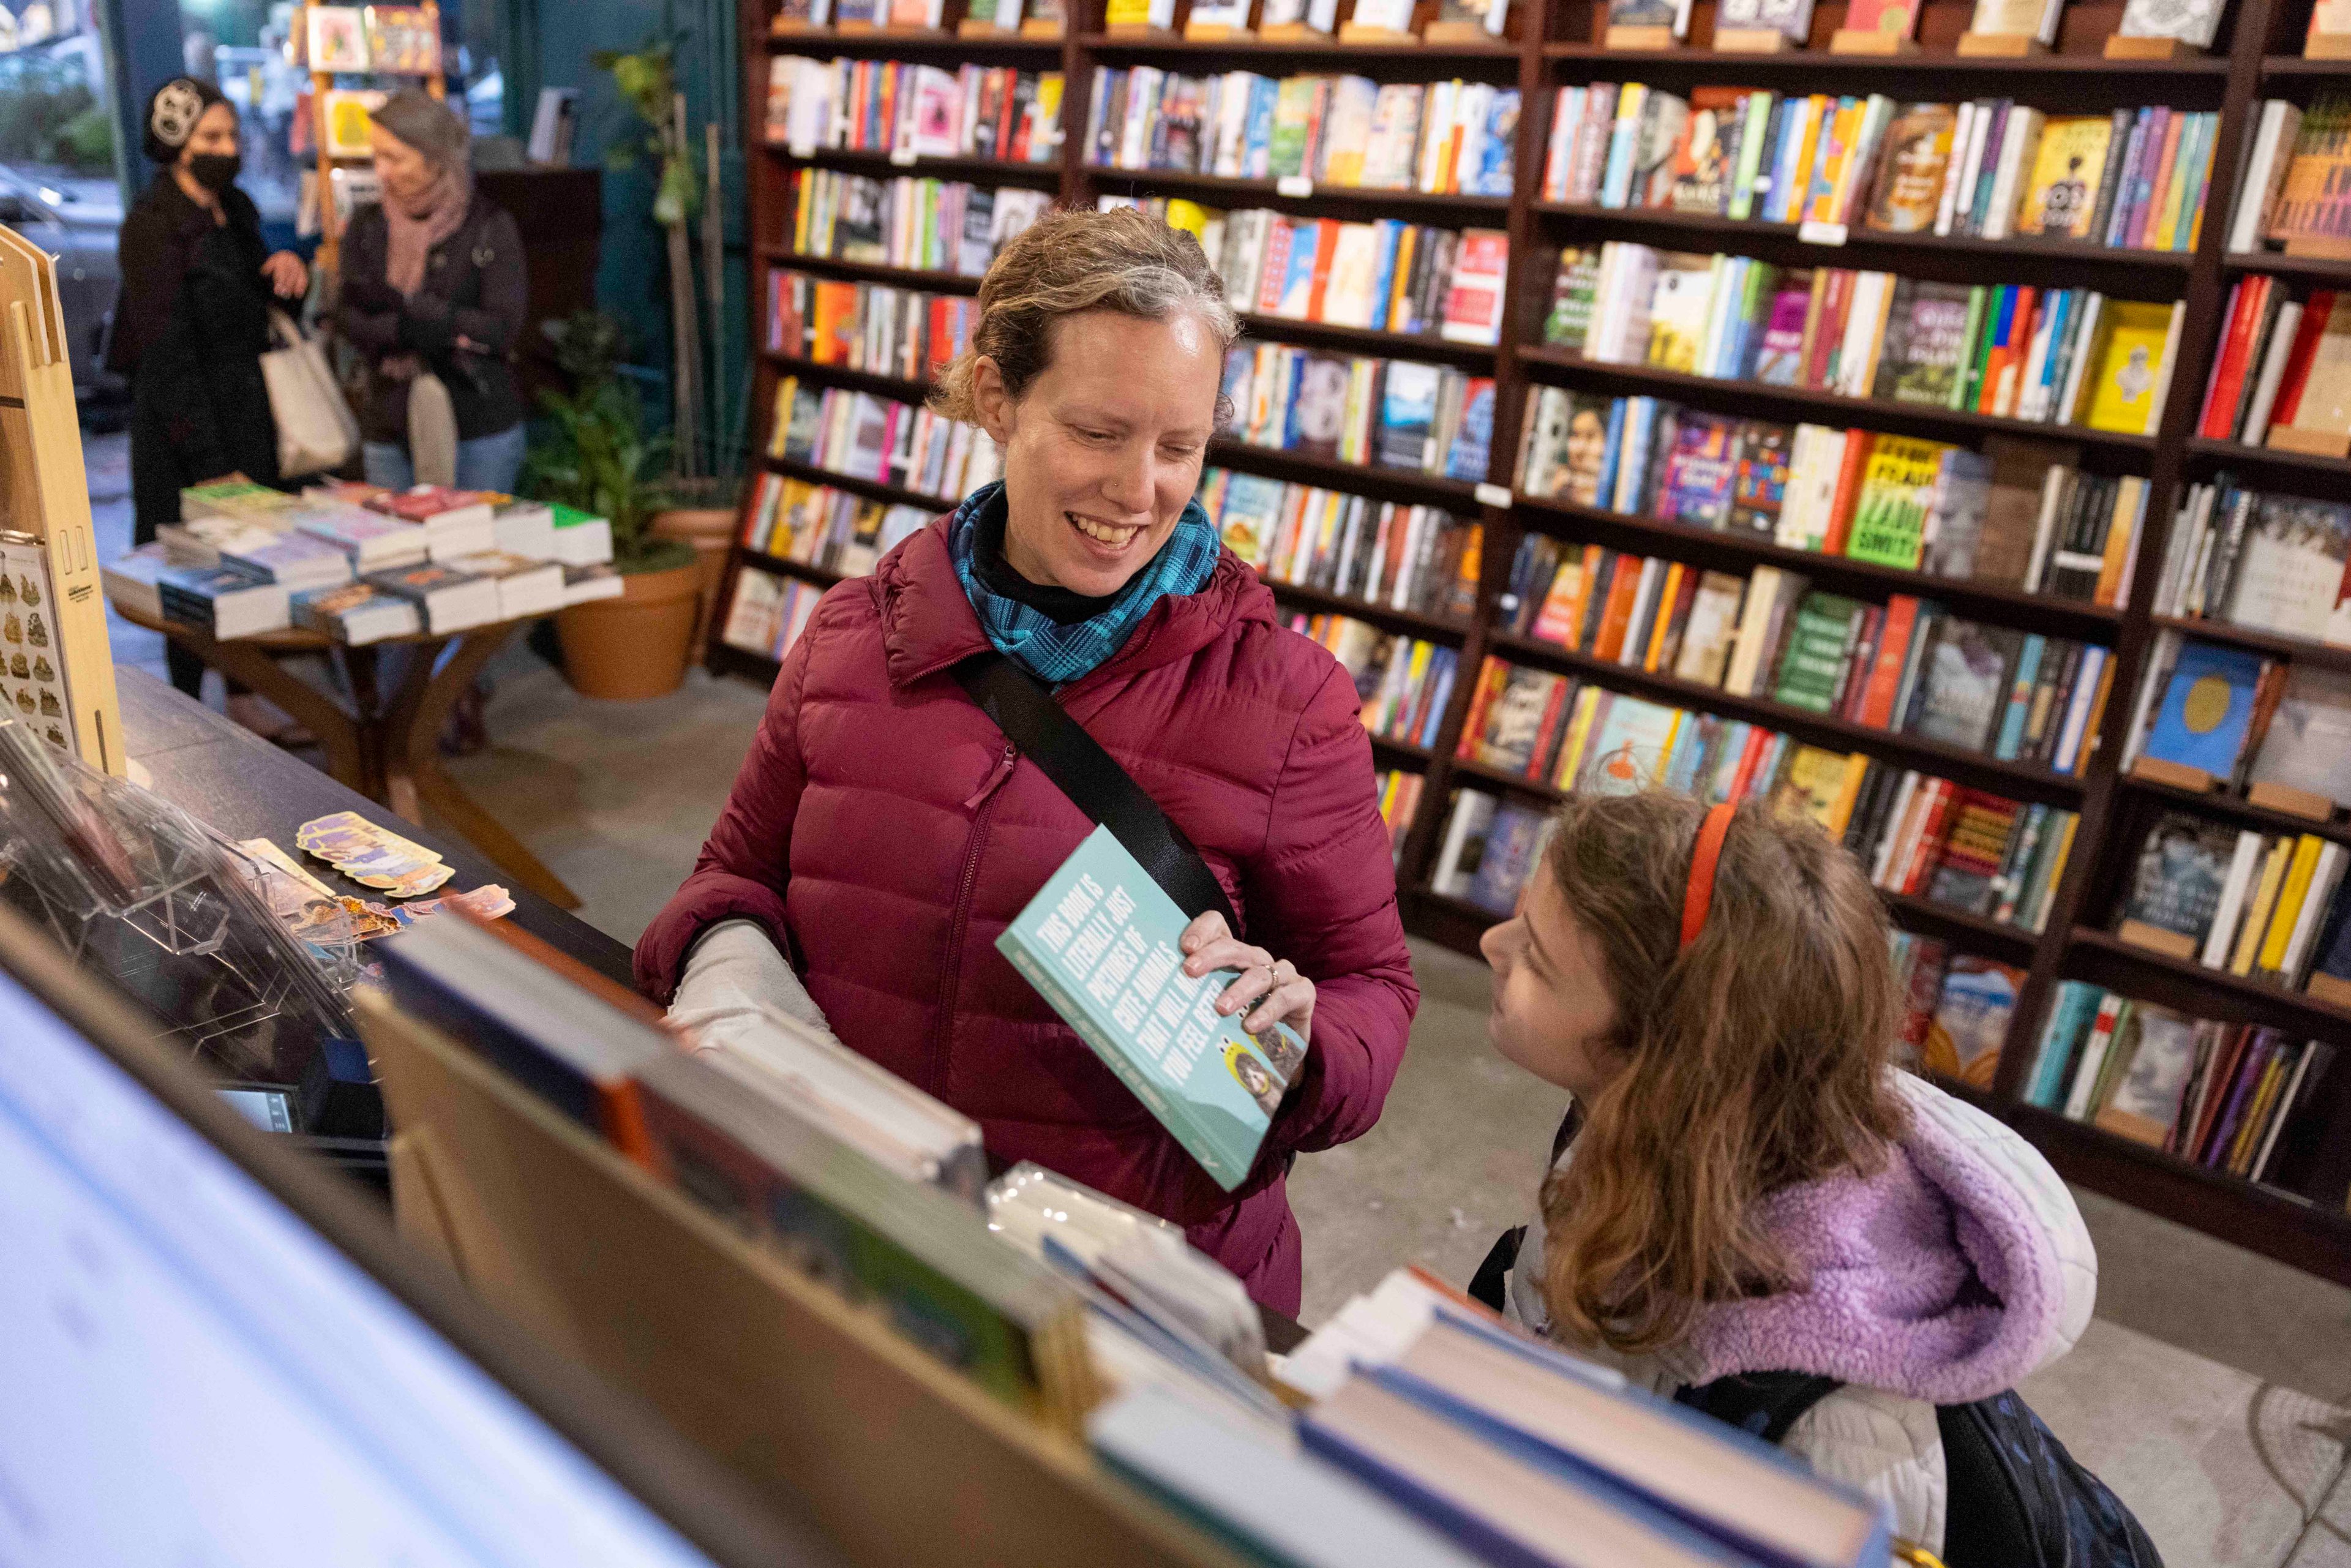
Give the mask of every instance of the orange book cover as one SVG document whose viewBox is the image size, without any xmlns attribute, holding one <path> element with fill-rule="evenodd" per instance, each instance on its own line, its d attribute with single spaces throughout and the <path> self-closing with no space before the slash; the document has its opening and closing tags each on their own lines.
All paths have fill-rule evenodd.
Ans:
<svg viewBox="0 0 2351 1568">
<path fill-rule="evenodd" d="M 1543 764 L 1549 757 L 1566 713 L 1575 682 L 1562 676 L 1553 682 L 1525 773 L 1530 779 L 1540 779 L 1543 774 Z"/>
<path fill-rule="evenodd" d="M 1916 894 L 1938 863 L 1957 798 L 1957 789 L 1949 780 L 1938 779 L 1932 781 L 1932 799 L 1920 814 L 1918 831 L 1906 858 L 1902 874 L 1895 890 L 1905 894 Z"/>
<path fill-rule="evenodd" d="M 1679 561 L 1668 562 L 1667 571 L 1659 588 L 1652 629 L 1643 660 L 1643 667 L 1646 673 L 1655 673 L 1658 667 L 1661 655 L 1686 578 L 1694 582 L 1695 579 Z"/>
<path fill-rule="evenodd" d="M 1316 220 L 1318 235 L 1313 272 L 1305 319 L 1320 322 L 1323 318 L 1326 291 L 1341 225 L 1335 218 Z"/>
<path fill-rule="evenodd" d="M 1743 800 L 1755 769 L 1773 739 L 1773 733 L 1761 726 L 1750 726 L 1728 792 L 1728 799 L 1734 803 Z"/>
<path fill-rule="evenodd" d="M 1457 758 L 1474 760 L 1491 700 L 1496 691 L 1508 680 L 1509 665 L 1492 655 L 1487 655 L 1482 664 L 1478 685 L 1457 745 Z"/>
<path fill-rule="evenodd" d="M 1862 480 L 1876 439 L 1874 433 L 1855 429 L 1849 431 L 1845 444 L 1844 462 L 1834 490 L 1821 552 L 1834 556 L 1844 554 L 1859 495 Z"/>
<path fill-rule="evenodd" d="M 1644 559 L 1628 553 L 1618 557 L 1611 579 L 1599 625 L 1591 652 L 1594 658 L 1614 663 L 1620 657 L 1639 586 Z"/>
<path fill-rule="evenodd" d="M 1895 595 L 1890 599 L 1865 696 L 1856 721 L 1881 731 L 1889 728 L 1910 644 L 1922 607 L 1920 600 L 1909 595 Z"/>
</svg>

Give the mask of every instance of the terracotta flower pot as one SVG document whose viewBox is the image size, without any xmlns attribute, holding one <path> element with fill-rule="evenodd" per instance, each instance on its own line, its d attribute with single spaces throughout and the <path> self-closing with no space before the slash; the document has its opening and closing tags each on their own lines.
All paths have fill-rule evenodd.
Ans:
<svg viewBox="0 0 2351 1568">
<path fill-rule="evenodd" d="M 692 647 L 697 652 L 705 648 L 738 522 L 738 513 L 732 507 L 674 508 L 653 514 L 650 529 L 653 537 L 688 542 L 695 550 L 699 573 L 699 608 L 692 633 Z"/>
<path fill-rule="evenodd" d="M 699 603 L 701 568 L 696 564 L 625 576 L 623 595 L 566 607 L 556 617 L 567 679 L 583 695 L 610 700 L 642 700 L 667 695 L 681 685 L 693 649 Z"/>
</svg>

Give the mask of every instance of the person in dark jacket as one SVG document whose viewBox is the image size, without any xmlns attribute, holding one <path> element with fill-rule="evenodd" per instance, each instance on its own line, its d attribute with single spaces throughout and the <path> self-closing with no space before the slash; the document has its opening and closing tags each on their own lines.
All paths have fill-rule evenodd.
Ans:
<svg viewBox="0 0 2351 1568">
<path fill-rule="evenodd" d="M 1343 1144 L 1372 1128 L 1399 1066 L 1418 998 L 1398 914 L 1392 855 L 1353 678 L 1327 651 L 1280 624 L 1271 594 L 1221 541 L 1195 496 L 1236 323 L 1218 278 L 1191 236 L 1134 210 L 1049 215 L 1007 246 L 981 285 L 971 346 L 943 379 L 942 411 L 979 424 L 1004 452 L 1004 476 L 892 550 L 874 573 L 831 590 L 787 655 L 747 759 L 692 873 L 636 946 L 637 981 L 711 1047 L 725 1050 L 729 1017 L 767 1002 L 834 1031 L 845 1044 L 978 1121 L 993 1157 L 1032 1160 L 1179 1224 L 1267 1306 L 1295 1314 L 1301 1294 L 1301 1238 L 1283 1186 L 1290 1154 Z M 1197 847 L 1244 928 L 1204 914 L 1182 937 L 1187 972 L 1238 971 L 1217 1005 L 1256 1033 L 1286 1020 L 1308 1044 L 1252 1167 L 1230 1192 L 1220 1186 L 1015 969 L 995 941 L 1094 826 L 964 692 L 954 667 L 993 648 L 1040 680 Z"/>
<path fill-rule="evenodd" d="M 180 519 L 180 490 L 235 471 L 266 484 L 277 482 L 277 435 L 258 359 L 270 345 L 267 314 L 273 299 L 297 300 L 308 286 L 306 265 L 291 252 L 266 253 L 254 203 L 234 184 L 240 168 L 237 112 L 210 83 L 185 77 L 166 83 L 151 97 L 142 130 L 142 148 L 159 171 L 124 219 L 118 242 L 121 290 L 106 362 L 131 382 L 131 463 L 136 541 L 150 542 L 159 525 Z M 168 651 L 173 683 L 193 695 L 198 689 L 203 664 L 175 644 Z"/>
<path fill-rule="evenodd" d="M 527 318 L 528 279 L 519 231 L 512 216 L 477 193 L 470 172 L 468 129 L 448 107 L 413 87 L 395 94 L 371 116 L 371 140 L 382 200 L 355 214 L 345 235 L 339 327 L 369 362 L 368 393 L 361 415 L 364 474 L 370 483 L 402 488 L 423 480 L 469 489 L 512 492 L 525 451 L 524 412 L 510 363 Z"/>
</svg>

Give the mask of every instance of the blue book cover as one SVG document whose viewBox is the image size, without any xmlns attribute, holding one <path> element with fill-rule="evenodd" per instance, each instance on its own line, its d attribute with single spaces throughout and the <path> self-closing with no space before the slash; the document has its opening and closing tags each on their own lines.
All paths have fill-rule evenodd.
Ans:
<svg viewBox="0 0 2351 1568">
<path fill-rule="evenodd" d="M 2037 633 L 2027 635 L 2021 652 L 1994 751 L 1995 758 L 2013 761 L 2021 743 L 2046 643 L 2045 638 Z"/>
<path fill-rule="evenodd" d="M 1290 319 L 1305 319 L 1311 297 L 1319 248 L 1324 232 L 1320 225 L 1301 223 L 1292 226 L 1286 274 L 1278 298 L 1277 314 Z"/>
<path fill-rule="evenodd" d="M 1395 267 L 1405 225 L 1399 220 L 1384 219 L 1375 224 L 1376 247 L 1371 298 L 1372 308 L 1368 327 L 1374 330 L 1386 330 L 1395 279 Z"/>
<path fill-rule="evenodd" d="M 2255 652 L 2189 642 L 2180 651 L 2144 747 L 2144 756 L 2202 770 L 2222 780 L 2232 776 L 2250 728 L 2262 659 Z"/>
<path fill-rule="evenodd" d="M 2100 987 L 2077 980 L 2063 980 L 2043 1032 L 2025 1098 L 2032 1104 L 2054 1111 L 2060 1107 L 2074 1051 L 2085 1030 L 2092 1020 L 2105 994 Z"/>
<path fill-rule="evenodd" d="M 1279 96 L 1279 82 L 1275 78 L 1260 76 L 1252 79 L 1244 134 L 1243 177 L 1259 179 L 1270 177 L 1270 137 L 1273 117 Z"/>
<path fill-rule="evenodd" d="M 1455 437 L 1446 458 L 1444 472 L 1448 478 L 1475 482 L 1485 481 L 1489 468 L 1496 396 L 1495 382 L 1488 377 L 1471 381 Z"/>
<path fill-rule="evenodd" d="M 1236 1188 L 1252 1166 L 1283 1092 L 1303 1061 L 1304 1042 L 1284 1025 L 1254 1038 L 1214 1009 L 1216 1000 L 1237 976 L 1228 969 L 1193 978 L 1183 974 L 1179 940 L 1188 919 L 1107 828 L 1095 829 L 997 940 L 998 947 L 1222 1187 Z"/>
<path fill-rule="evenodd" d="M 1479 165 L 1465 193 L 1507 198 L 1512 193 L 1514 154 L 1521 95 L 1515 88 L 1496 91 L 1484 128 L 1486 134 L 1480 149 Z"/>
<path fill-rule="evenodd" d="M 1626 400 L 1620 398 L 1611 401 L 1604 443 L 1604 455 L 1595 489 L 1596 505 L 1604 508 L 1613 507 L 1616 476 L 1627 413 Z"/>
</svg>

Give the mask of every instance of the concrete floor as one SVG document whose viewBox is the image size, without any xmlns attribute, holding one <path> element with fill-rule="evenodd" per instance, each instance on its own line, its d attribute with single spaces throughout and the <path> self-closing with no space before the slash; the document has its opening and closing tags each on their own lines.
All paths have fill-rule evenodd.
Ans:
<svg viewBox="0 0 2351 1568">
<path fill-rule="evenodd" d="M 2072 1354 L 2026 1383 L 2022 1392 L 2062 1439 L 2137 1512 L 2173 1568 L 2351 1568 L 2351 1292 L 2091 1193 L 2076 1192 L 2101 1256 L 2099 1317 Z M 1483 1043 L 1487 973 L 1478 961 L 1416 941 L 1424 1004 L 1382 1123 L 1356 1144 L 1301 1160 L 1290 1185 L 1306 1246 L 1305 1321 L 1314 1323 L 1400 1263 L 1420 1260 L 1446 1278 L 1465 1282 L 1498 1231 L 1526 1218 L 1562 1098 L 1497 1059 Z M 634 706 L 583 700 L 517 644 L 495 665 L 488 752 L 453 762 L 451 770 L 584 898 L 581 915 L 622 940 L 633 940 L 685 873 L 736 774 L 765 702 L 761 689 L 695 672 L 673 697 Z M 89 455 L 102 556 L 128 547 L 120 438 L 92 438 Z M 117 659 L 161 667 L 155 638 L 117 623 Z"/>
</svg>

